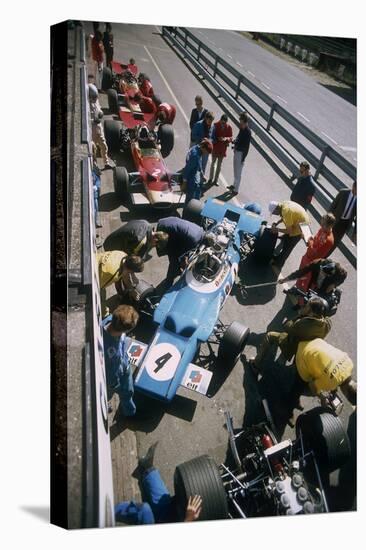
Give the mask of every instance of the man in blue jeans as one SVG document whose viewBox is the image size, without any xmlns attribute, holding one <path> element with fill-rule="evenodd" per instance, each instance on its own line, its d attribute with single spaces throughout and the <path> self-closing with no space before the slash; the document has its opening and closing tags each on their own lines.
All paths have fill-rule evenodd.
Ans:
<svg viewBox="0 0 366 550">
<path fill-rule="evenodd" d="M 185 182 L 185 190 L 186 196 L 185 205 L 192 199 L 200 199 L 202 195 L 202 185 L 204 181 L 203 161 L 203 155 L 209 156 L 207 155 L 212 152 L 213 144 L 207 139 L 203 139 L 200 143 L 190 148 L 186 157 L 186 164 L 182 172 L 183 178 L 183 182 Z"/>
<path fill-rule="evenodd" d="M 138 467 L 142 477 L 142 487 L 148 502 L 142 503 L 137 503 L 133 501 L 125 501 L 120 503 L 115 506 L 115 517 L 116 521 L 134 525 L 139 524 L 168 523 L 179 521 L 175 507 L 174 499 L 170 494 L 161 477 L 159 472 L 153 465 L 153 460 L 156 447 L 158 442 L 156 443 L 150 447 L 145 457 L 141 458 L 138 463 Z M 184 521 L 194 521 L 198 519 L 202 509 L 202 498 L 198 495 L 189 497 L 186 510 Z"/>
<path fill-rule="evenodd" d="M 120 400 L 118 415 L 129 416 L 134 416 L 136 412 L 136 408 L 133 398 L 134 391 L 133 384 L 132 373 L 127 353 L 129 342 L 129 338 L 125 335 L 136 327 L 139 317 L 138 313 L 132 306 L 126 305 L 121 305 L 114 310 L 113 314 L 107 317 L 102 321 L 103 329 L 103 335 L 104 353 L 107 383 L 108 399 L 112 397 L 113 393 L 118 393 Z"/>
</svg>

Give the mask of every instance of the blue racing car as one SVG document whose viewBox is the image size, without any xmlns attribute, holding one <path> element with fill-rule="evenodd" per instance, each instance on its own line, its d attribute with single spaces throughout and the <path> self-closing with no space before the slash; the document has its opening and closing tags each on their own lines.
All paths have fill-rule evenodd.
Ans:
<svg viewBox="0 0 366 550">
<path fill-rule="evenodd" d="M 227 365 L 234 365 L 244 347 L 249 335 L 249 329 L 241 323 L 234 321 L 226 328 L 219 320 L 219 314 L 235 282 L 240 261 L 249 254 L 254 254 L 259 259 L 267 261 L 272 254 L 276 239 L 259 214 L 209 197 L 203 206 L 199 201 L 190 201 L 185 211 L 185 216 L 196 222 L 200 220 L 206 231 L 204 241 L 188 255 L 186 268 L 176 283 L 167 291 L 153 312 L 153 319 L 157 326 L 152 342 L 148 345 L 136 341 L 131 344 L 130 355 L 139 353 L 139 361 L 132 361 L 139 366 L 135 379 L 135 389 L 156 399 L 169 402 L 174 398 L 180 385 L 201 393 L 206 394 L 213 373 L 194 364 L 201 344 L 214 337 L 219 344 L 218 351 L 218 359 Z"/>
</svg>

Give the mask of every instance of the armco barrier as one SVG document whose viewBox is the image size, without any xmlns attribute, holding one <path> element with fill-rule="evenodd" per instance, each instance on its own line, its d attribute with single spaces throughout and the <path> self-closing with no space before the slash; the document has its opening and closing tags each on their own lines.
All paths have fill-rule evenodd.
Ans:
<svg viewBox="0 0 366 550">
<path fill-rule="evenodd" d="M 231 105 L 235 100 L 235 108 L 241 110 L 245 109 L 249 111 L 252 117 L 252 128 L 257 135 L 293 174 L 297 174 L 299 159 L 307 158 L 315 171 L 314 178 L 318 181 L 320 174 L 336 191 L 345 186 L 341 178 L 324 165 L 327 158 L 335 164 L 340 175 L 343 173 L 352 180 L 357 179 L 356 167 L 352 164 L 330 145 L 304 124 L 275 101 L 218 54 L 211 49 L 186 28 L 174 27 L 162 27 L 163 37 L 185 57 L 200 71 L 223 96 Z M 295 138 L 291 130 L 295 130 L 319 151 L 317 155 L 312 152 L 302 142 Z M 284 146 L 270 135 L 272 128 L 285 140 Z M 324 187 L 323 191 L 330 201 L 335 195 Z M 299 158 L 295 158 L 291 152 L 291 147 L 299 154 Z M 290 132 L 278 118 L 279 117 L 284 120 L 290 128 Z M 257 116 L 263 119 L 264 124 L 258 123 Z M 267 109 L 260 105 L 260 101 L 266 105 Z M 286 148 L 286 143 L 291 146 Z"/>
<path fill-rule="evenodd" d="M 166 27 L 162 26 L 162 34 L 167 43 L 184 59 L 190 63 L 218 93 L 236 114 L 245 110 L 251 114 L 251 128 L 254 133 L 271 152 L 290 172 L 294 180 L 298 175 L 298 169 L 300 161 L 306 158 L 315 169 L 314 177 L 317 189 L 316 198 L 320 205 L 327 210 L 338 191 L 345 186 L 341 179 L 326 166 L 325 162 L 327 158 L 335 164 L 339 173 L 343 173 L 353 180 L 357 177 L 356 168 L 333 148 L 290 113 L 277 103 L 266 93 L 240 73 L 236 69 L 207 46 L 187 29 L 179 27 Z M 318 156 L 312 152 L 275 118 L 276 113 L 282 117 L 290 127 L 300 133 L 314 147 L 318 149 Z M 340 247 L 352 264 L 356 267 L 356 257 L 354 252 L 342 243 Z M 275 129 L 280 136 L 299 154 L 298 159 L 292 154 L 290 146 L 288 150 L 271 132 L 271 128 Z M 265 126 L 256 119 L 257 114 L 264 120 Z M 260 105 L 260 100 L 269 108 L 267 110 Z M 246 87 L 248 91 L 243 90 L 242 86 Z M 256 96 L 250 96 L 249 92 Z M 251 106 L 252 112 L 247 106 Z M 233 121 L 238 125 L 237 120 Z"/>
</svg>

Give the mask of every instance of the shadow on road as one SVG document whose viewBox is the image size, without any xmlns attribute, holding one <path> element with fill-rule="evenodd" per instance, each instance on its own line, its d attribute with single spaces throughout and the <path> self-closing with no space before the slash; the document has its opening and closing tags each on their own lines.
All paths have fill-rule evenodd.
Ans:
<svg viewBox="0 0 366 550">
<path fill-rule="evenodd" d="M 333 93 L 334 93 L 340 97 L 341 97 L 350 103 L 355 106 L 357 106 L 357 88 L 353 87 L 339 86 L 320 84 L 324 87 Z"/>
</svg>

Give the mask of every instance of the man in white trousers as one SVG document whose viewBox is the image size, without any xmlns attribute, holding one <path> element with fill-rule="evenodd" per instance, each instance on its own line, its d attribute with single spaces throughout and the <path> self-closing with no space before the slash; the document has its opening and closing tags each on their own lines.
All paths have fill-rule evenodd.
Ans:
<svg viewBox="0 0 366 550">
<path fill-rule="evenodd" d="M 234 173 L 234 184 L 227 187 L 232 193 L 232 195 L 237 195 L 239 191 L 244 163 L 249 150 L 251 137 L 251 131 L 248 126 L 248 114 L 245 112 L 239 116 L 240 123 L 239 128 L 239 132 L 233 143 L 234 153 L 233 163 Z"/>
</svg>

